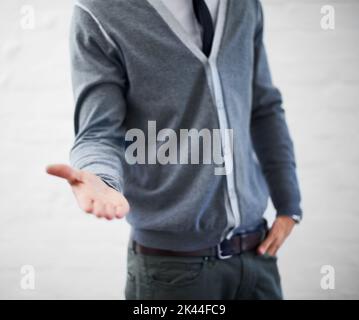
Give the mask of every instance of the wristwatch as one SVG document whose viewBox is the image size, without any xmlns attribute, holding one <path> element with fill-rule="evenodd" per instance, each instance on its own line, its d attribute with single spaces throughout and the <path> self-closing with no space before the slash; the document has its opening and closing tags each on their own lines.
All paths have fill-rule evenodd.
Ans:
<svg viewBox="0 0 359 320">
<path fill-rule="evenodd" d="M 301 222 L 301 216 L 297 215 L 292 215 L 290 216 L 297 224 Z"/>
</svg>

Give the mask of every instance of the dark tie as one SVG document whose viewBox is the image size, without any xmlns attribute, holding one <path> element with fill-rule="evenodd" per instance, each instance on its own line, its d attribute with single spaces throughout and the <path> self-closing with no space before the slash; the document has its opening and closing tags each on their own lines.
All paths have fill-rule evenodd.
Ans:
<svg viewBox="0 0 359 320">
<path fill-rule="evenodd" d="M 204 0 L 192 0 L 193 2 L 193 6 L 195 15 L 199 23 L 202 27 L 203 31 L 202 39 L 203 45 L 202 49 L 206 56 L 209 57 L 211 51 L 214 35 L 214 27 L 212 18 L 209 10 Z"/>
</svg>

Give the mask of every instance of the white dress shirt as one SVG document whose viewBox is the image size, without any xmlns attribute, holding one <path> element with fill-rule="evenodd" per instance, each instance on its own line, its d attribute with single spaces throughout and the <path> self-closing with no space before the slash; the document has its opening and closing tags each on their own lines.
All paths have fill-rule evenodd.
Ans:
<svg viewBox="0 0 359 320">
<path fill-rule="evenodd" d="M 195 44 L 200 48 L 202 48 L 202 29 L 196 18 L 193 8 L 192 0 L 161 0 L 165 5 L 171 12 L 176 18 L 186 32 L 192 39 Z M 215 26 L 216 23 L 218 10 L 219 0 L 205 0 L 205 1 L 210 11 Z"/>
</svg>

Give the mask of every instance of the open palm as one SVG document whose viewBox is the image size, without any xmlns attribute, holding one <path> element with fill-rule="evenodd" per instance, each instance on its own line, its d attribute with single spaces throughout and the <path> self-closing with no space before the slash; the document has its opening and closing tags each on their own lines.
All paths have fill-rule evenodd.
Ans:
<svg viewBox="0 0 359 320">
<path fill-rule="evenodd" d="M 97 176 L 87 171 L 75 169 L 67 165 L 61 164 L 49 165 L 46 170 L 48 174 L 62 178 L 68 181 L 80 207 L 85 212 L 93 214 L 100 218 L 105 218 L 109 220 L 116 218 L 121 219 L 129 212 L 129 205 L 125 197 L 119 192 L 110 187 Z"/>
</svg>

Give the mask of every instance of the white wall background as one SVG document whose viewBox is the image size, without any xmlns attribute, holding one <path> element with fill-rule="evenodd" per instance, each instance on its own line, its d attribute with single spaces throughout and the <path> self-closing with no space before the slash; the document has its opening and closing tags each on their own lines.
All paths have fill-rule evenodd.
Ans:
<svg viewBox="0 0 359 320">
<path fill-rule="evenodd" d="M 126 247 L 129 228 L 125 221 L 111 222 L 99 221 L 80 212 L 67 185 L 45 174 L 44 168 L 48 163 L 67 162 L 73 138 L 73 109 L 70 83 L 67 41 L 72 4 L 71 0 L 52 1 L 38 0 L 1 0 L 0 8 L 0 299 L 122 299 L 126 273 Z M 271 62 L 274 79 L 284 95 L 288 121 L 296 146 L 305 218 L 280 253 L 280 265 L 286 298 L 291 299 L 348 299 L 359 298 L 359 104 L 359 0 L 326 1 L 312 0 L 262 0 L 265 8 L 267 46 Z M 336 30 L 326 32 L 320 28 L 320 7 L 326 4 L 334 5 L 336 12 Z M 320 286 L 320 267 L 330 264 L 336 269 L 336 290 L 322 290 Z M 36 272 L 36 288 L 31 291 L 22 290 L 20 285 L 22 265 L 34 265 Z M 22 5 L 33 5 L 36 13 L 36 25 L 34 30 L 23 30 L 20 25 Z"/>
</svg>

